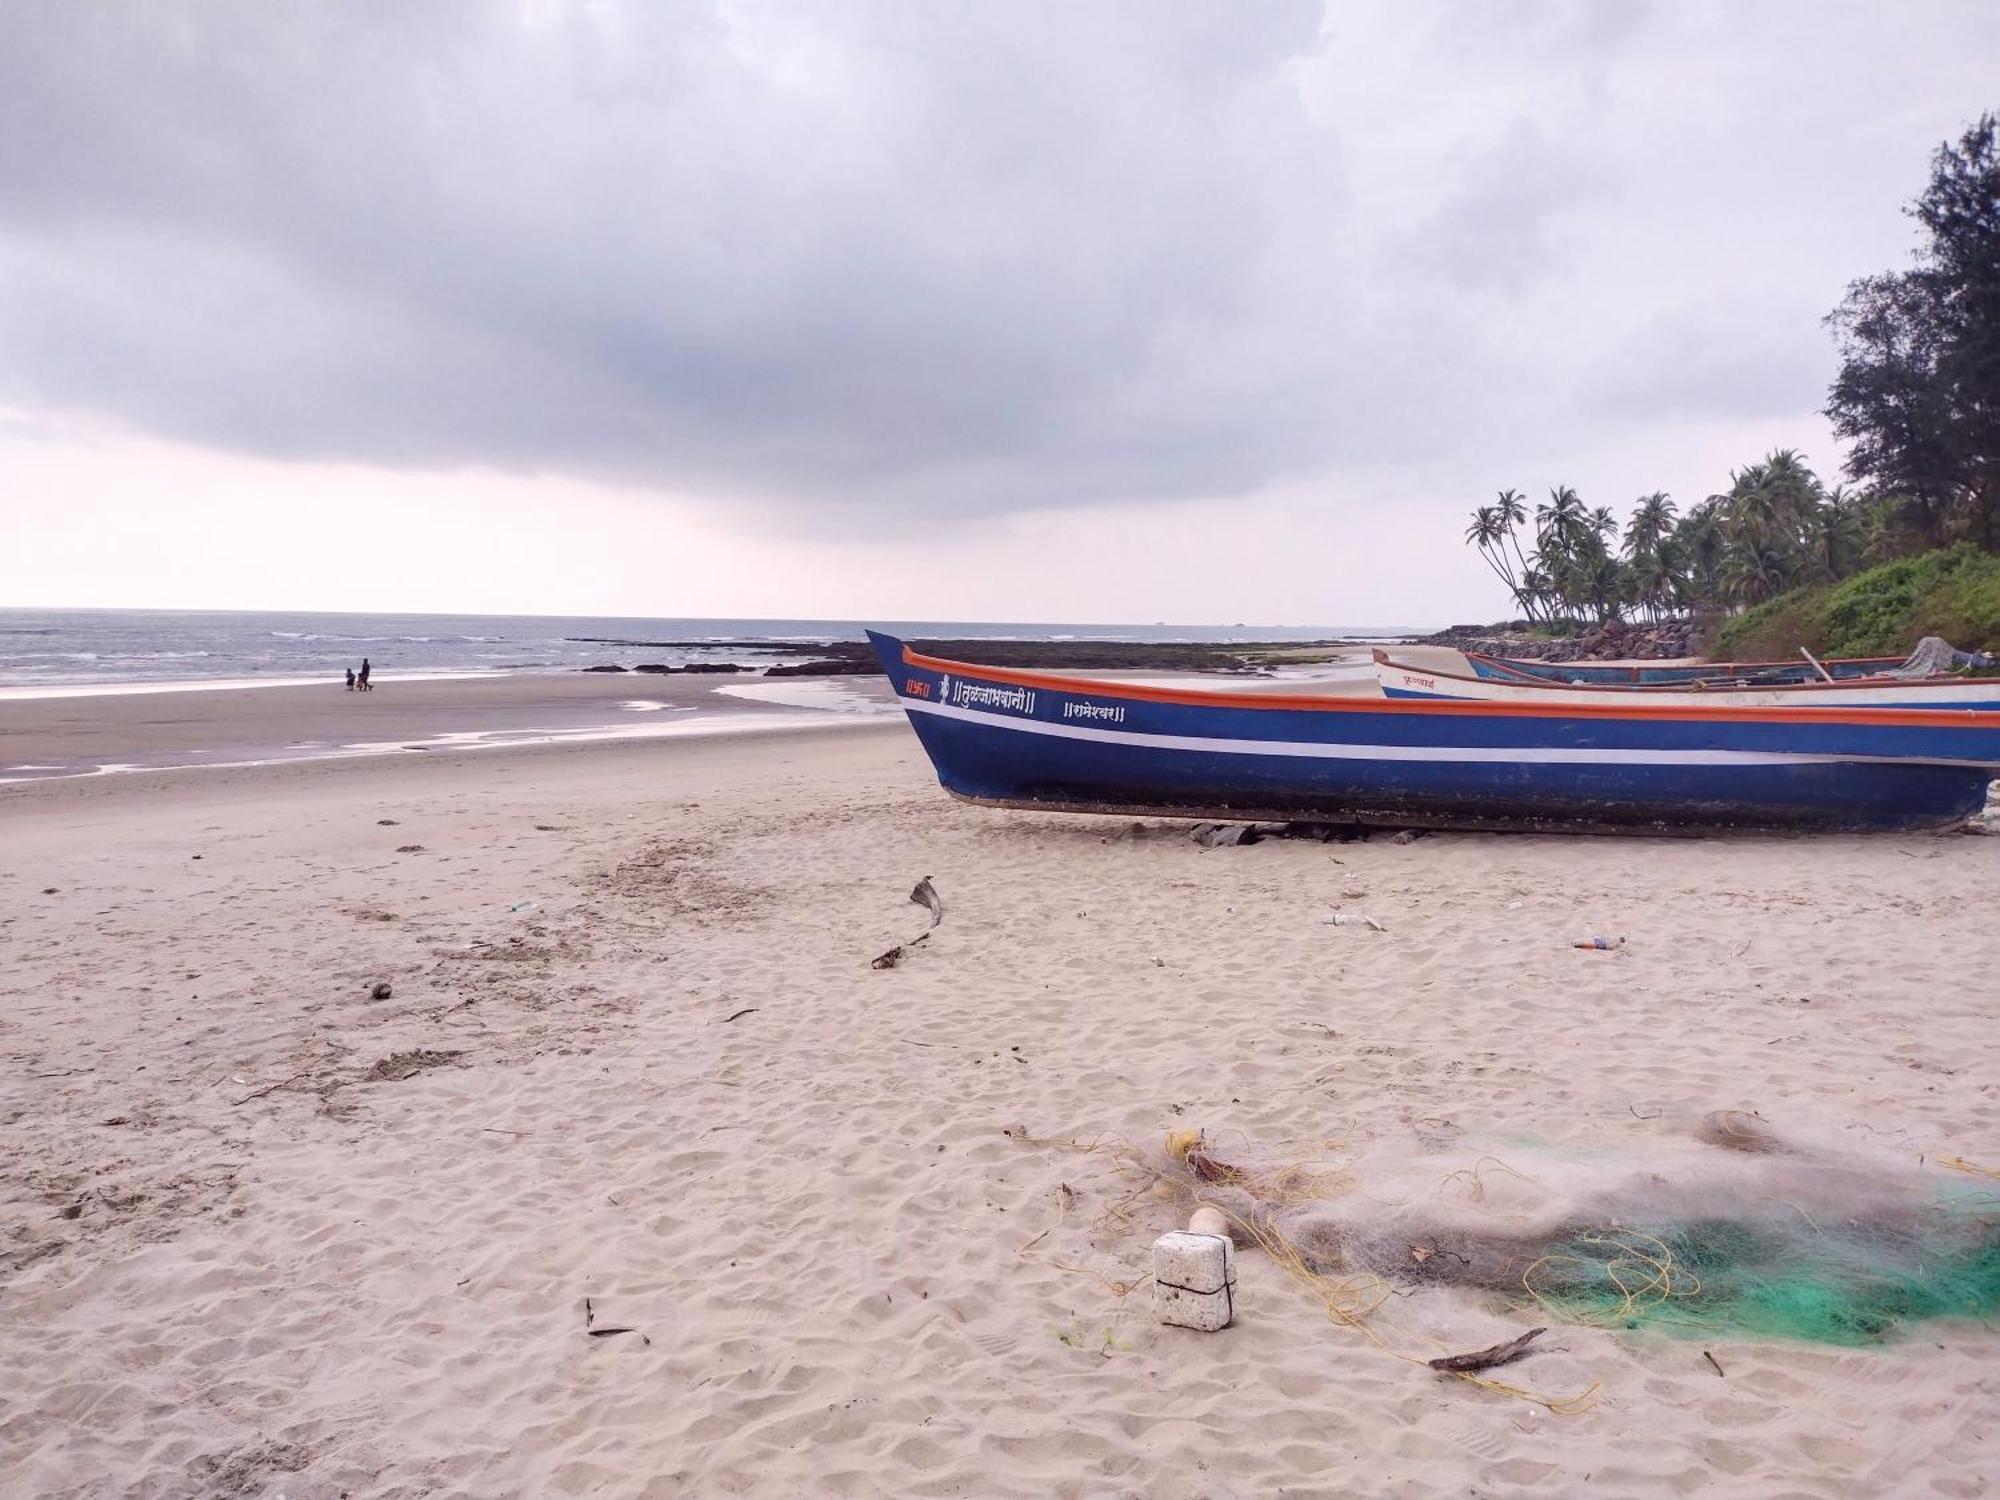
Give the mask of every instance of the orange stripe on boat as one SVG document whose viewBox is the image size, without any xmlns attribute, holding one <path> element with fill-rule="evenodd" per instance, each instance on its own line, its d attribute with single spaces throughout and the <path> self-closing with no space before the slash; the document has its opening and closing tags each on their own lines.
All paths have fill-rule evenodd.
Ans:
<svg viewBox="0 0 2000 1500">
<path fill-rule="evenodd" d="M 1549 705 L 1442 699 L 1340 699 L 1280 694 L 1247 694 L 1133 685 L 1009 668 L 992 667 L 923 655 L 905 643 L 902 660 L 906 665 L 1051 691 L 1201 707 L 1269 708 L 1342 713 L 1376 713 L 1415 714 L 1457 717 L 1537 717 L 1624 720 L 1668 720 L 1698 722 L 1838 723 L 1887 727 L 2000 729 L 2000 711 L 1948 709 L 1832 708 L 1806 705 L 1765 708 L 1721 705 Z"/>
</svg>

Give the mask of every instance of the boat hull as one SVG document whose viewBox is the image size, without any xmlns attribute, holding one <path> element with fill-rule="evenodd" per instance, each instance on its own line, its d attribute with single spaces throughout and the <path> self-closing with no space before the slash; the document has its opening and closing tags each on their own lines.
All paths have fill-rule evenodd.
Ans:
<svg viewBox="0 0 2000 1500">
<path fill-rule="evenodd" d="M 966 800 L 1009 807 L 1111 814 L 1498 827 L 1616 828 L 1679 831 L 1721 827 L 1881 829 L 1943 827 L 1978 810 L 2000 761 L 2000 715 L 1978 715 L 1962 735 L 1943 734 L 1918 715 L 1781 716 L 1515 713 L 1476 704 L 1314 699 L 1171 691 L 981 667 L 920 656 L 892 638 L 875 636 L 877 653 L 946 789 Z"/>
</svg>

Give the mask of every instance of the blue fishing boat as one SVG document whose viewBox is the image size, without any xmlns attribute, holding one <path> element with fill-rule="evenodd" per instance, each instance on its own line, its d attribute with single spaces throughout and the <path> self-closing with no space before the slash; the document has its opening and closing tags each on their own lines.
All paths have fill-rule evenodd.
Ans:
<svg viewBox="0 0 2000 1500">
<path fill-rule="evenodd" d="M 1151 686 L 974 665 L 921 654 L 894 637 L 870 632 L 878 660 L 947 791 L 967 801 L 1008 808 L 1133 815 L 1470 827 L 1552 827 L 1681 831 L 1705 828 L 1919 829 L 1948 826 L 1978 811 L 2000 766 L 2000 713 L 1881 709 L 1749 709 L 1703 704 L 1557 707 L 1443 700 L 1388 700 Z"/>
</svg>

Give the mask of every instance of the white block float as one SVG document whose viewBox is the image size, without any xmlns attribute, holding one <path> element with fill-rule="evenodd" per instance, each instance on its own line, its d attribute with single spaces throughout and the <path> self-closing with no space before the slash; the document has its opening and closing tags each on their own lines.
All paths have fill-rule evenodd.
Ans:
<svg viewBox="0 0 2000 1500">
<path fill-rule="evenodd" d="M 1225 1235 L 1176 1230 L 1161 1236 L 1152 1246 L 1153 1308 L 1160 1323 L 1205 1331 L 1221 1330 L 1233 1320 L 1236 1275 L 1233 1242 Z"/>
</svg>

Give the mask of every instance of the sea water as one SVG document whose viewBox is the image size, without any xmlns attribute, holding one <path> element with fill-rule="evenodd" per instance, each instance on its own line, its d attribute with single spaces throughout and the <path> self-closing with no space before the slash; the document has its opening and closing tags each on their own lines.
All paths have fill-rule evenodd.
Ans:
<svg viewBox="0 0 2000 1500">
<path fill-rule="evenodd" d="M 1123 625 L 1037 623 L 242 612 L 208 611 L 0 609 L 0 689 L 64 691 L 114 686 L 338 679 L 367 657 L 378 674 L 397 676 L 576 670 L 596 664 L 735 662 L 760 666 L 801 657 L 748 650 L 759 643 L 859 641 L 867 625 L 914 637 L 1153 642 L 1157 643 L 1399 638 L 1416 632 L 1380 627 L 1319 626 L 1307 627 Z"/>
</svg>

